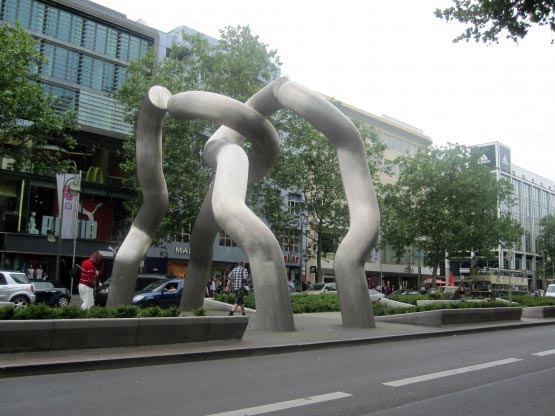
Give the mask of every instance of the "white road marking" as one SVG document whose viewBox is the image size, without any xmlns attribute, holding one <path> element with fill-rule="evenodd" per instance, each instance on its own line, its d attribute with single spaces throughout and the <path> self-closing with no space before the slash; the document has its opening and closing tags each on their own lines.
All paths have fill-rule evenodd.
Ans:
<svg viewBox="0 0 555 416">
<path fill-rule="evenodd" d="M 242 409 L 209 415 L 206 416 L 246 416 L 257 415 L 276 411 L 286 409 L 318 403 L 333 400 L 344 398 L 352 396 L 351 394 L 340 392 L 335 392 L 333 393 L 325 394 L 316 396 L 312 396 L 294 400 L 281 402 L 260 406 Z"/>
<path fill-rule="evenodd" d="M 555 349 L 551 349 L 553 350 L 550 350 L 534 353 L 530 355 L 539 356 L 545 356 L 553 354 L 555 354 Z"/>
<path fill-rule="evenodd" d="M 383 383 L 385 385 L 396 387 L 441 378 L 464 373 L 469 372 L 476 371 L 497 366 L 508 364 L 520 361 L 523 359 L 511 358 L 506 359 L 472 366 L 455 369 L 419 376 Z"/>
</svg>

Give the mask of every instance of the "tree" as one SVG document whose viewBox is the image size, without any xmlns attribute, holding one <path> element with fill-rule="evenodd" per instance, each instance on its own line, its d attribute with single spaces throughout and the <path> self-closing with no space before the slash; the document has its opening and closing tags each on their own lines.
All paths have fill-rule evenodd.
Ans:
<svg viewBox="0 0 555 416">
<path fill-rule="evenodd" d="M 540 220 L 540 234 L 538 238 L 538 247 L 543 259 L 544 267 L 548 262 L 548 267 L 551 267 L 552 274 L 554 269 L 555 255 L 555 215 L 547 215 Z M 546 278 L 544 272 L 544 289 L 546 286 Z M 553 275 L 552 278 L 555 278 Z"/>
<path fill-rule="evenodd" d="M 443 148 L 430 148 L 426 151 L 421 151 L 414 157 L 400 157 L 401 174 L 397 184 L 385 187 L 382 203 L 382 230 L 384 240 L 397 250 L 413 245 L 427 252 L 427 265 L 433 268 L 433 283 L 434 285 L 439 265 L 446 257 L 469 255 L 472 251 L 486 254 L 501 243 L 513 243 L 522 233 L 520 226 L 511 218 L 509 209 L 504 209 L 499 213 L 499 206 L 510 207 L 512 203 L 512 185 L 507 181 L 502 180 L 498 181 L 488 168 L 480 164 L 481 150 L 458 145 L 449 145 Z"/>
<path fill-rule="evenodd" d="M 229 96 L 243 102 L 267 83 L 278 70 L 280 64 L 275 51 L 268 51 L 265 45 L 245 27 L 227 27 L 221 33 L 221 40 L 215 44 L 210 43 L 207 38 L 200 34 L 191 35 L 183 32 L 180 41 L 173 44 L 169 56 L 160 61 L 152 49 L 140 60 L 130 65 L 126 81 L 117 92 L 118 99 L 123 102 L 130 111 L 130 121 L 135 123 L 138 110 L 150 87 L 154 85 L 161 85 L 167 88 L 174 94 L 186 91 L 199 90 L 212 92 Z M 202 151 L 207 138 L 218 127 L 209 122 L 198 120 L 183 123 L 167 117 L 164 123 L 163 144 L 164 172 L 168 186 L 170 201 L 169 211 L 158 230 L 158 239 L 162 240 L 179 234 L 193 223 L 208 188 L 210 173 L 202 159 Z M 130 175 L 130 185 L 138 189 L 135 177 L 135 141 L 133 136 L 125 147 L 127 159 L 122 168 Z M 139 199 L 132 201 L 130 207 L 133 211 L 140 206 L 140 193 L 136 192 Z"/>
<path fill-rule="evenodd" d="M 335 252 L 340 241 L 348 230 L 349 216 L 339 166 L 336 149 L 330 141 L 305 120 L 295 115 L 289 114 L 276 123 L 281 134 L 282 140 L 278 162 L 271 175 L 261 186 L 262 215 L 270 222 L 273 231 L 277 234 L 284 229 L 296 229 L 303 228 L 308 242 L 308 255 L 316 258 L 317 280 L 321 281 L 322 267 L 321 269 L 322 253 Z M 376 184 L 377 180 L 376 160 L 381 159 L 385 146 L 379 141 L 373 128 L 354 120 L 365 142 L 369 168 Z M 284 189 L 299 196 L 303 202 L 289 211 L 283 205 L 283 198 L 275 197 Z M 301 227 L 301 221 L 305 221 L 306 227 Z"/>
<path fill-rule="evenodd" d="M 467 27 L 463 33 L 456 37 L 453 41 L 458 42 L 462 40 L 468 41 L 473 39 L 477 42 L 492 43 L 498 43 L 498 35 L 504 30 L 508 31 L 507 38 L 516 42 L 526 36 L 530 27 L 534 24 L 542 26 L 547 24 L 555 32 L 555 3 L 551 0 L 454 0 L 455 5 L 444 9 L 435 9 L 435 15 L 439 18 L 444 18 L 447 22 L 455 20 L 472 26 Z"/>
<path fill-rule="evenodd" d="M 50 174 L 67 170 L 67 166 L 58 153 L 35 151 L 39 145 L 52 144 L 69 149 L 74 147 L 75 141 L 69 133 L 76 127 L 75 114 L 71 111 L 58 111 L 62 101 L 45 93 L 42 86 L 38 83 L 39 77 L 37 69 L 46 61 L 40 53 L 36 42 L 32 36 L 23 30 L 19 24 L 12 26 L 3 23 L 0 27 L 0 83 L 0 154 L 4 157 L 13 159 L 13 170 L 31 169 L 35 173 Z"/>
</svg>

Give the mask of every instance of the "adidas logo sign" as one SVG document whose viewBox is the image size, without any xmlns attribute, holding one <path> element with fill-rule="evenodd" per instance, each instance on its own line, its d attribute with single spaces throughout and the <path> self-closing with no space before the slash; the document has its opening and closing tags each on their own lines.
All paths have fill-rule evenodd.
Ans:
<svg viewBox="0 0 555 416">
<path fill-rule="evenodd" d="M 487 156 L 485 155 L 484 155 L 479 159 L 478 163 L 481 164 L 490 164 L 491 162 Z"/>
</svg>

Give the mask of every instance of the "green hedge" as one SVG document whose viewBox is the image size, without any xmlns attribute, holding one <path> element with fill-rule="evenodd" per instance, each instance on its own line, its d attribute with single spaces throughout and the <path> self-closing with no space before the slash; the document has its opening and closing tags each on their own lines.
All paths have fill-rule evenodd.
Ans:
<svg viewBox="0 0 555 416">
<path fill-rule="evenodd" d="M 416 306 L 416 300 L 421 299 L 429 299 L 428 295 L 399 295 L 394 298 L 404 303 L 415 305 L 410 308 L 391 307 L 381 302 L 372 302 L 374 316 L 379 316 L 444 309 L 480 308 L 503 307 L 537 306 L 538 300 L 544 301 L 544 305 L 555 304 L 553 301 L 543 298 L 535 298 L 531 296 L 523 296 L 522 299 L 513 299 L 516 303 L 511 304 L 501 301 L 473 302 L 464 302 L 440 303 L 420 306 Z M 298 294 L 291 296 L 292 309 L 294 314 L 321 312 L 335 312 L 340 311 L 339 300 L 337 295 L 329 294 Z M 217 295 L 215 300 L 231 304 L 235 302 L 235 295 Z M 255 309 L 254 295 L 249 295 L 245 297 L 245 306 L 251 308 Z"/>
<path fill-rule="evenodd" d="M 512 295 L 511 300 L 518 303 L 524 307 L 543 306 L 555 306 L 555 298 L 547 298 L 539 297 L 528 295 Z M 503 298 L 508 300 L 508 296 L 504 296 Z"/>
<path fill-rule="evenodd" d="M 154 317 L 173 317 L 178 316 L 180 312 L 178 308 L 174 307 L 166 309 L 162 309 L 158 307 L 142 308 L 131 305 L 123 305 L 111 308 L 107 308 L 96 306 L 88 310 L 84 311 L 77 306 L 69 306 L 62 308 L 56 308 L 43 304 L 38 304 L 34 305 L 29 305 L 24 308 L 15 308 L 10 305 L 0 307 L 0 320 L 24 320 L 47 319 L 66 319 L 111 318 L 131 318 Z"/>
<path fill-rule="evenodd" d="M 78 306 L 70 306 L 62 308 L 56 308 L 43 304 L 35 305 L 29 305 L 25 308 L 15 308 L 11 305 L 0 307 L 0 320 L 66 319 L 111 318 L 160 317 L 174 317 L 179 315 L 180 311 L 176 306 L 165 310 L 158 307 L 142 308 L 130 305 L 124 305 L 112 308 L 108 308 L 96 306 L 84 312 Z M 457 302 L 441 304 L 434 304 L 404 308 L 388 307 L 385 303 L 377 302 L 372 302 L 374 315 L 378 316 L 443 309 L 452 309 L 486 307 L 501 307 L 514 306 L 518 307 L 539 306 L 555 306 L 555 298 L 542 298 L 518 295 L 520 296 L 512 296 L 513 304 L 497 301 L 477 302 Z M 307 295 L 299 294 L 291 296 L 291 301 L 293 313 L 335 312 L 340 311 L 338 296 L 331 294 L 317 294 Z M 417 299 L 427 299 L 426 295 L 421 296 L 415 295 L 402 295 L 394 297 L 397 300 L 415 305 Z M 245 296 L 245 307 L 256 310 L 255 297 L 253 294 Z M 216 300 L 231 304 L 235 303 L 235 295 L 217 295 Z M 206 312 L 200 309 L 193 312 L 201 317 Z"/>
</svg>

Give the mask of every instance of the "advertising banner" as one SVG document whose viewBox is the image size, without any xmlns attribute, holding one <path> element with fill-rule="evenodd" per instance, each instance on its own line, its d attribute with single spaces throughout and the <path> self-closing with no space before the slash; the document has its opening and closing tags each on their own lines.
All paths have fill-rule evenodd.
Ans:
<svg viewBox="0 0 555 416">
<path fill-rule="evenodd" d="M 492 170 L 496 168 L 496 146 L 494 145 L 489 145 L 485 146 L 479 146 L 480 150 L 484 153 L 483 154 L 479 161 L 480 164 L 488 166 Z"/>
<path fill-rule="evenodd" d="M 510 149 L 504 146 L 500 145 L 499 146 L 499 162 L 500 170 L 507 173 L 511 174 L 511 156 Z"/>
<path fill-rule="evenodd" d="M 61 234 L 61 239 L 72 239 L 76 238 L 77 232 L 78 195 L 72 195 L 70 191 L 70 184 L 75 182 L 79 183 L 80 179 L 80 175 L 74 174 L 57 174 L 56 177 L 57 181 L 58 211 L 58 218 L 56 222 L 56 231 Z"/>
</svg>

